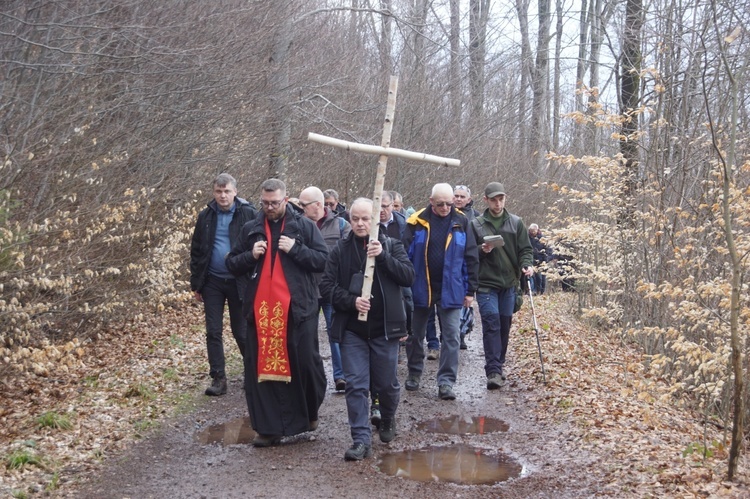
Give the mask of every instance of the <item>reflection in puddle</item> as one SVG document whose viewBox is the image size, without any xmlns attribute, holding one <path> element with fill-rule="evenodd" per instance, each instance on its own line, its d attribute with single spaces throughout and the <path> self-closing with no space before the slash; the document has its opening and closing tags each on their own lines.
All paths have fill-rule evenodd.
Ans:
<svg viewBox="0 0 750 499">
<path fill-rule="evenodd" d="M 473 434 L 483 434 L 499 432 L 507 432 L 509 428 L 508 424 L 498 419 L 481 416 L 477 417 L 473 417 L 468 421 L 456 415 L 450 417 L 438 418 L 421 423 L 416 426 L 420 430 L 435 433 L 441 433 L 458 435 Z"/>
<path fill-rule="evenodd" d="M 206 444 L 219 443 L 223 445 L 244 444 L 251 444 L 256 435 L 250 426 L 250 419 L 248 416 L 236 419 L 222 424 L 213 425 L 204 430 L 197 435 L 197 440 L 202 444 Z"/>
<path fill-rule="evenodd" d="M 380 461 L 379 466 L 380 471 L 389 475 L 424 482 L 445 482 L 466 485 L 489 485 L 505 481 L 520 476 L 523 468 L 518 462 L 503 454 L 492 456 L 485 455 L 482 450 L 461 445 L 447 447 L 438 447 L 385 454 Z"/>
</svg>

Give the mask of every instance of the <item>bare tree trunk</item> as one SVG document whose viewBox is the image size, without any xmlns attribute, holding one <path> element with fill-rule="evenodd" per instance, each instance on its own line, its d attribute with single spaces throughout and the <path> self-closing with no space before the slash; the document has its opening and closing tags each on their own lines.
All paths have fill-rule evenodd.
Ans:
<svg viewBox="0 0 750 499">
<path fill-rule="evenodd" d="M 576 75 L 576 88 L 580 90 L 584 85 L 584 79 L 588 65 L 587 60 L 587 55 L 589 24 L 590 21 L 589 8 L 587 0 L 582 0 L 579 23 L 579 42 Z M 575 146 L 574 148 L 575 154 L 583 154 L 585 141 L 583 133 L 583 126 L 576 120 L 575 131 Z M 586 112 L 585 96 L 583 92 L 578 92 L 576 96 L 576 111 L 583 113 Z"/>
<path fill-rule="evenodd" d="M 471 118 L 474 125 L 481 123 L 484 113 L 485 69 L 486 43 L 486 28 L 489 11 L 489 0 L 470 0 L 469 46 L 470 67 L 469 72 L 471 103 Z"/>
<path fill-rule="evenodd" d="M 293 32 L 293 23 L 291 9 L 291 3 L 287 0 L 278 0 L 277 6 L 280 22 L 275 35 L 270 62 L 269 91 L 271 118 L 270 127 L 272 131 L 272 141 L 270 157 L 270 175 L 285 181 L 291 147 L 291 110 L 289 104 L 289 53 L 292 42 Z"/>
<path fill-rule="evenodd" d="M 623 204 L 619 222 L 629 225 L 633 223 L 634 199 L 637 188 L 638 169 L 639 165 L 638 144 L 636 133 L 638 129 L 640 94 L 641 48 L 641 33 L 643 18 L 642 0 L 626 0 L 626 9 L 625 28 L 623 36 L 623 51 L 621 59 L 621 86 L 620 103 L 623 122 L 621 128 L 620 150 L 626 167 L 622 200 Z"/>
<path fill-rule="evenodd" d="M 461 81 L 460 60 L 460 9 L 459 0 L 450 0 L 450 75 L 451 80 L 450 84 L 451 94 L 451 116 L 454 126 L 458 127 L 457 130 L 461 131 L 461 103 L 463 98 Z"/>
<path fill-rule="evenodd" d="M 714 148 L 722 166 L 722 204 L 723 229 L 731 265 L 730 328 L 731 360 L 731 373 L 734 380 L 733 392 L 733 416 L 732 435 L 728 463 L 728 479 L 733 480 L 737 472 L 744 434 L 745 401 L 742 350 L 744 337 L 741 337 L 740 322 L 740 312 L 743 269 L 743 256 L 735 240 L 732 207 L 734 192 L 736 192 L 736 155 L 739 109 L 742 105 L 739 99 L 740 94 L 739 87 L 747 68 L 747 58 L 739 63 L 739 67 L 735 72 L 728 58 L 729 46 L 736 41 L 741 31 L 738 26 L 730 36 L 722 35 L 716 23 L 717 14 L 713 5 L 713 17 L 717 40 L 721 43 L 720 55 L 723 68 L 730 85 L 729 94 L 731 105 L 731 116 L 729 124 L 729 139 L 727 145 L 721 144 L 719 139 L 715 134 L 717 129 L 722 127 L 717 123 L 711 123 L 711 130 Z M 711 108 L 708 101 L 708 92 L 706 88 L 703 94 L 706 101 L 706 108 L 710 115 Z M 710 66 L 707 60 L 705 66 Z"/>
<path fill-rule="evenodd" d="M 516 0 L 515 5 L 519 21 L 519 25 L 521 36 L 521 75 L 518 95 L 517 99 L 519 107 L 518 112 L 519 116 L 518 120 L 519 124 L 519 147 L 523 155 L 528 156 L 529 152 L 529 137 L 526 118 L 528 111 L 527 89 L 533 79 L 533 75 L 532 56 L 528 26 L 528 14 L 529 0 Z"/>
<path fill-rule="evenodd" d="M 553 125 L 552 140 L 552 149 L 556 151 L 559 149 L 560 115 L 561 103 L 560 89 L 561 67 L 562 34 L 563 30 L 563 11 L 562 0 L 556 0 L 556 13 L 555 54 L 553 88 L 553 100 L 552 121 Z"/>
<path fill-rule="evenodd" d="M 537 50 L 532 82 L 533 91 L 532 118 L 533 150 L 536 155 L 536 172 L 541 171 L 547 149 L 549 127 L 546 120 L 547 112 L 549 84 L 549 34 L 551 21 L 550 6 L 550 0 L 538 0 L 538 9 L 539 21 L 537 41 Z"/>
</svg>

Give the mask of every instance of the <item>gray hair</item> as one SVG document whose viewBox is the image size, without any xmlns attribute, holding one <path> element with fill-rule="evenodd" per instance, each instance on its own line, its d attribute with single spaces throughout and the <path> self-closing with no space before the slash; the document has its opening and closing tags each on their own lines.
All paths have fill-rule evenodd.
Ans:
<svg viewBox="0 0 750 499">
<path fill-rule="evenodd" d="M 261 190 L 267 192 L 274 192 L 278 190 L 282 191 L 282 195 L 286 195 L 286 186 L 284 182 L 278 179 L 272 178 L 264 181 L 261 185 Z"/>
<path fill-rule="evenodd" d="M 362 197 L 355 199 L 352 203 L 350 207 L 350 211 L 358 204 L 368 204 L 370 208 L 370 211 L 372 211 L 373 204 L 374 204 L 372 200 L 368 198 Z"/>
<path fill-rule="evenodd" d="M 337 191 L 333 189 L 328 189 L 323 192 L 325 198 L 333 197 L 338 203 L 339 200 L 339 195 Z"/>
<path fill-rule="evenodd" d="M 233 189 L 237 190 L 237 183 L 234 177 L 227 173 L 220 173 L 215 179 L 213 183 L 213 187 L 224 187 L 228 185 L 232 187 Z"/>
</svg>

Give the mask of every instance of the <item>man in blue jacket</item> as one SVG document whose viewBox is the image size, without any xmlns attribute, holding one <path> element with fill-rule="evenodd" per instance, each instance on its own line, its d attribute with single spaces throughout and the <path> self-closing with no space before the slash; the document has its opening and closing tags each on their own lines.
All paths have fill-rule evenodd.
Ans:
<svg viewBox="0 0 750 499">
<path fill-rule="evenodd" d="M 205 391 L 205 395 L 216 396 L 226 394 L 227 388 L 223 342 L 223 324 L 224 304 L 228 304 L 232 333 L 243 357 L 245 352 L 247 324 L 242 314 L 241 291 L 235 278 L 226 267 L 225 258 L 236 241 L 244 224 L 254 219 L 257 211 L 251 203 L 237 196 L 237 184 L 235 179 L 227 173 L 222 173 L 215 178 L 213 185 L 213 200 L 199 213 L 192 238 L 190 266 L 191 274 L 191 288 L 197 301 L 204 304 L 207 349 L 212 383 Z"/>
<path fill-rule="evenodd" d="M 415 279 L 412 289 L 414 304 L 412 323 L 412 334 L 407 341 L 408 371 L 405 388 L 411 391 L 418 390 L 424 366 L 424 342 L 430 307 L 437 305 L 437 314 L 441 325 L 442 339 L 437 377 L 438 397 L 443 400 L 452 400 L 456 398 L 453 388 L 457 378 L 460 338 L 460 313 L 463 306 L 471 307 L 478 282 L 478 257 L 476 241 L 466 216 L 454 208 L 454 194 L 450 184 L 440 183 L 433 187 L 428 206 L 409 217 L 404 237 L 404 243 L 415 269 Z"/>
</svg>

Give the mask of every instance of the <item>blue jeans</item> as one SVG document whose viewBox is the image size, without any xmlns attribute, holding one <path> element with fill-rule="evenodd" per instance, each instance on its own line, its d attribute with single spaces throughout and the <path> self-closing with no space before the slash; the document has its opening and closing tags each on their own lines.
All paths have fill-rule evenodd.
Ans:
<svg viewBox="0 0 750 499">
<path fill-rule="evenodd" d="M 485 360 L 485 372 L 487 376 L 494 373 L 502 373 L 503 367 L 505 363 L 509 340 L 509 336 L 516 293 L 516 287 L 503 289 L 491 289 L 487 292 L 477 292 L 476 296 L 479 308 L 482 323 Z"/>
<path fill-rule="evenodd" d="M 207 350 L 211 378 L 221 378 L 226 376 L 225 369 L 225 358 L 223 340 L 223 320 L 225 303 L 228 303 L 231 330 L 241 354 L 244 359 L 247 333 L 247 322 L 242 314 L 242 304 L 235 279 L 226 279 L 209 275 L 204 286 L 200 291 L 203 300 L 205 316 Z"/>
<path fill-rule="evenodd" d="M 400 398 L 400 387 L 397 374 L 399 339 L 387 339 L 383 336 L 367 340 L 350 331 L 345 331 L 340 347 L 344 371 L 347 381 L 345 393 L 350 430 L 353 442 L 371 445 L 371 427 L 369 418 L 370 388 L 378 394 L 382 419 L 394 419 Z"/>
<path fill-rule="evenodd" d="M 333 310 L 333 304 L 319 300 L 320 308 L 322 309 L 325 320 L 327 333 L 330 347 L 333 376 L 334 381 L 341 379 L 345 379 L 340 350 L 340 345 L 331 339 L 331 326 Z"/>
<path fill-rule="evenodd" d="M 441 325 L 442 341 L 440 345 L 440 357 L 437 375 L 437 382 L 438 386 L 446 384 L 453 386 L 457 378 L 458 363 L 460 342 L 460 308 L 452 309 L 446 309 L 437 304 L 437 315 Z M 408 374 L 421 377 L 424 367 L 425 352 L 424 347 L 426 329 L 430 308 L 415 307 L 413 314 L 413 330 L 407 341 Z"/>
<path fill-rule="evenodd" d="M 546 275 L 540 272 L 535 272 L 532 279 L 530 280 L 531 290 L 536 294 L 541 295 L 545 293 L 546 287 Z"/>
<path fill-rule="evenodd" d="M 426 328 L 426 336 L 427 346 L 428 350 L 439 350 L 440 346 L 440 341 L 437 334 L 436 321 L 436 307 L 430 307 L 430 311 L 428 316 Z"/>
</svg>

